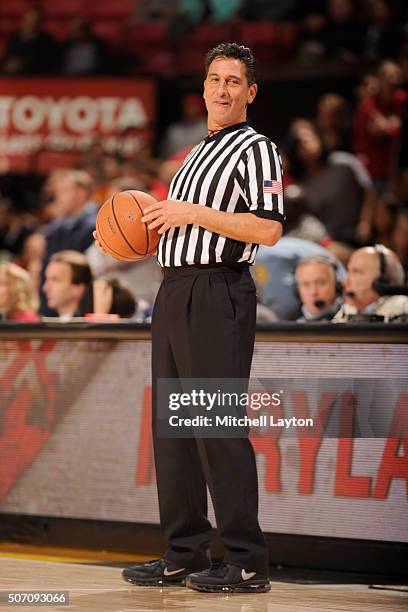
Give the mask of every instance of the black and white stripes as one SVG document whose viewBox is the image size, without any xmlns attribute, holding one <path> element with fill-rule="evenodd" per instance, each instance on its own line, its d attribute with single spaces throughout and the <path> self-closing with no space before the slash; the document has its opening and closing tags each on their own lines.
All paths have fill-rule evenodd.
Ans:
<svg viewBox="0 0 408 612">
<path fill-rule="evenodd" d="M 172 181 L 169 192 L 169 199 L 186 201 L 224 211 L 238 213 L 251 212 L 265 218 L 283 221 L 283 190 L 266 188 L 264 184 L 282 185 L 281 163 L 275 145 L 267 138 L 257 133 L 244 122 L 224 129 L 213 136 L 206 138 L 190 152 L 181 168 Z M 197 264 L 231 263 L 242 262 L 254 263 L 257 248 L 257 244 L 247 244 L 221 236 L 196 225 L 189 225 L 169 229 L 161 238 L 158 251 L 158 262 L 163 267 L 170 267 Z"/>
</svg>

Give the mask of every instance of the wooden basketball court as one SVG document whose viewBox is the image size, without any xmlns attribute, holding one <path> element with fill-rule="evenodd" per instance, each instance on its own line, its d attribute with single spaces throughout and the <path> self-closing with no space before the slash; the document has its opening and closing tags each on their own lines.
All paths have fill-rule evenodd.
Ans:
<svg viewBox="0 0 408 612">
<path fill-rule="evenodd" d="M 406 611 L 408 607 L 408 592 L 393 590 L 377 590 L 364 585 L 353 584 L 317 585 L 273 582 L 271 591 L 265 594 L 249 595 L 243 594 L 229 595 L 200 593 L 181 587 L 167 587 L 162 589 L 151 587 L 132 587 L 121 580 L 121 568 L 75 563 L 66 563 L 0 556 L 0 590 L 4 596 L 4 591 L 69 591 L 69 606 L 21 606 L 0 604 L 0 610 L 26 610 L 43 609 L 61 611 L 65 609 L 87 612 L 132 612 L 185 610 L 200 612 L 222 612 L 226 611 L 253 612 L 325 612 L 330 611 L 367 612 Z"/>
</svg>

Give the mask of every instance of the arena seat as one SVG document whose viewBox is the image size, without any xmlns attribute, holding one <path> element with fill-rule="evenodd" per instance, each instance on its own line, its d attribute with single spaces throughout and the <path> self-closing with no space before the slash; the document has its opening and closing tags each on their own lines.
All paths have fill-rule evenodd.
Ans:
<svg viewBox="0 0 408 612">
<path fill-rule="evenodd" d="M 97 1 L 87 3 L 85 8 L 86 14 L 90 19 L 104 20 L 111 19 L 125 19 L 131 17 L 134 11 L 134 2 L 131 0 L 95 0 Z"/>
<path fill-rule="evenodd" d="M 55 0 L 51 1 L 43 0 L 40 5 L 46 19 L 49 18 L 73 18 L 77 16 L 83 16 L 87 5 L 86 0 Z"/>
<path fill-rule="evenodd" d="M 0 19 L 3 19 L 5 17 L 20 18 L 28 9 L 32 7 L 32 3 L 27 0 L 13 0 L 9 1 L 5 0 L 0 1 Z"/>
<path fill-rule="evenodd" d="M 109 43 L 113 46 L 119 46 L 123 39 L 124 24 L 120 21 L 104 20 L 99 20 L 92 23 L 92 32 L 97 36 Z"/>
<path fill-rule="evenodd" d="M 241 21 L 236 24 L 234 28 L 234 39 L 251 48 L 259 62 L 263 62 L 274 58 L 278 55 L 279 47 L 279 24 L 267 21 L 251 22 Z"/>
</svg>

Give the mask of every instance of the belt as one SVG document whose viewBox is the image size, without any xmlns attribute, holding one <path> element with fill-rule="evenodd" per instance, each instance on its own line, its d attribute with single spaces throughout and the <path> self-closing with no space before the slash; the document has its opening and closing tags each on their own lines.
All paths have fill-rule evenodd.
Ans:
<svg viewBox="0 0 408 612">
<path fill-rule="evenodd" d="M 209 264 L 194 264 L 185 266 L 167 267 L 162 267 L 161 269 L 164 279 L 201 274 L 226 273 L 238 273 L 240 274 L 249 272 L 249 265 L 247 262 L 231 263 L 219 262 L 221 263 Z"/>
</svg>

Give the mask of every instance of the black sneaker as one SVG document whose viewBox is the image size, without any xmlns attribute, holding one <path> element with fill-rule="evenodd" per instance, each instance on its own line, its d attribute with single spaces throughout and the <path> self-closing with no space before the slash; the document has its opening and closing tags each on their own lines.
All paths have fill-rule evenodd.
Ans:
<svg viewBox="0 0 408 612">
<path fill-rule="evenodd" d="M 236 566 L 230 564 L 224 563 L 213 565 L 210 569 L 188 574 L 186 581 L 186 586 L 197 591 L 210 592 L 242 592 L 251 593 L 268 592 L 271 587 L 268 577 L 252 571 L 247 571 Z"/>
<path fill-rule="evenodd" d="M 133 584 L 141 586 L 167 586 L 172 585 L 185 586 L 185 582 L 186 576 L 193 570 L 185 568 L 181 568 L 163 558 L 145 563 L 137 564 L 124 569 L 121 574 L 124 580 Z"/>
</svg>

